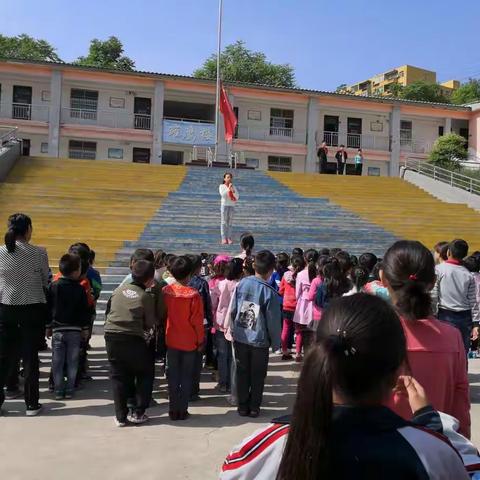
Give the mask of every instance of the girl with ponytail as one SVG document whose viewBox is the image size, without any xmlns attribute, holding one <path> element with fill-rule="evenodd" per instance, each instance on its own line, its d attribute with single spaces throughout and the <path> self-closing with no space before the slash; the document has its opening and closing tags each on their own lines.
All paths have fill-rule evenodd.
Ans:
<svg viewBox="0 0 480 480">
<path fill-rule="evenodd" d="M 388 290 L 393 304 L 400 316 L 407 343 L 409 374 L 413 375 L 424 387 L 434 408 L 451 415 L 460 421 L 460 434 L 470 437 L 470 414 L 469 387 L 465 351 L 460 333 L 456 328 L 433 317 L 432 310 L 432 302 L 430 293 L 435 283 L 435 262 L 432 254 L 422 243 L 415 241 L 398 241 L 386 252 L 380 274 L 382 281 Z M 405 418 L 411 418 L 407 400 L 403 395 L 397 393 L 392 397 L 391 406 L 396 412 Z"/>
<path fill-rule="evenodd" d="M 49 269 L 46 250 L 29 244 L 32 233 L 32 223 L 30 217 L 20 212 L 9 216 L 5 238 L 5 244 L 0 247 L 0 409 L 4 401 L 4 383 L 9 366 L 14 365 L 18 360 L 16 352 L 21 352 L 22 360 L 24 369 L 26 414 L 30 416 L 37 415 L 41 409 L 39 402 L 39 367 L 38 354 L 39 348 L 45 337 L 46 303 L 45 292 L 48 286 Z M 9 345 L 13 347 L 3 351 L 2 345 Z"/>
<path fill-rule="evenodd" d="M 304 253 L 304 257 L 306 265 L 305 269 L 298 274 L 296 278 L 296 295 L 297 303 L 294 315 L 293 321 L 295 325 L 296 339 L 296 355 L 295 360 L 299 363 L 302 359 L 301 353 L 302 348 L 307 349 L 312 340 L 312 332 L 307 328 L 313 322 L 313 303 L 309 298 L 309 293 L 312 281 L 317 277 L 317 267 L 316 262 L 318 261 L 319 255 L 317 251 L 313 249 L 309 249 Z"/>
<path fill-rule="evenodd" d="M 267 428 L 255 433 L 227 457 L 222 469 L 221 480 L 351 480 L 379 480 L 406 479 L 415 480 L 439 478 L 465 480 L 469 477 L 459 456 L 452 446 L 425 429 L 417 429 L 414 424 L 433 427 L 433 421 L 440 421 L 438 414 L 431 408 L 420 384 L 413 377 L 398 376 L 406 357 L 406 342 L 401 323 L 394 309 L 382 299 L 365 294 L 358 294 L 334 300 L 325 311 L 316 334 L 317 343 L 312 347 L 306 357 L 299 380 L 293 414 L 275 420 Z M 414 417 L 413 422 L 407 422 L 384 406 L 395 386 L 401 387 L 408 397 Z"/>
</svg>

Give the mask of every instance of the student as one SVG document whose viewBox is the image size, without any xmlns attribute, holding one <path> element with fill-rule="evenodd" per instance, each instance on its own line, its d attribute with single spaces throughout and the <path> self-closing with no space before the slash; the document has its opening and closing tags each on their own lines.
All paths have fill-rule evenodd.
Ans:
<svg viewBox="0 0 480 480">
<path fill-rule="evenodd" d="M 256 275 L 244 278 L 237 286 L 232 302 L 231 314 L 232 322 L 232 335 L 234 343 L 236 366 L 236 377 L 238 401 L 238 412 L 240 416 L 248 416 L 255 418 L 259 416 L 263 393 L 264 383 L 267 372 L 269 356 L 269 346 L 276 350 L 280 347 L 281 309 L 279 295 L 267 284 L 275 266 L 275 256 L 270 251 L 264 250 L 256 253 L 254 265 Z"/>
<path fill-rule="evenodd" d="M 360 176 L 362 175 L 363 165 L 364 158 L 363 153 L 361 148 L 359 148 L 354 158 L 355 166 L 355 175 Z"/>
<path fill-rule="evenodd" d="M 145 260 L 154 263 L 154 255 L 152 250 L 144 248 L 137 248 L 133 253 L 130 258 L 129 267 L 131 272 L 133 266 L 137 261 L 141 260 Z M 128 284 L 132 282 L 132 275 L 130 272 L 122 281 L 120 285 Z"/>
<path fill-rule="evenodd" d="M 317 308 L 322 312 L 329 304 L 333 300 L 346 294 L 351 288 L 351 283 L 345 274 L 339 262 L 336 258 L 333 258 L 324 265 L 322 269 L 322 276 L 323 280 L 317 291 L 313 301 Z"/>
<path fill-rule="evenodd" d="M 307 297 L 309 301 L 313 302 L 313 322 L 312 326 L 321 319 L 322 309 L 315 302 L 316 295 L 324 280 L 323 277 L 323 269 L 326 264 L 331 261 L 333 257 L 325 255 L 320 255 L 317 261 L 317 276 L 312 280 L 310 288 Z"/>
<path fill-rule="evenodd" d="M 223 177 L 223 182 L 219 187 L 219 193 L 221 197 L 221 232 L 222 244 L 232 244 L 232 228 L 234 209 L 237 204 L 240 197 L 238 191 L 233 184 L 233 174 L 226 172 Z"/>
<path fill-rule="evenodd" d="M 306 351 L 311 341 L 311 331 L 307 330 L 313 321 L 313 301 L 309 300 L 309 294 L 311 283 L 317 276 L 317 268 L 316 263 L 319 257 L 318 252 L 312 248 L 306 251 L 304 256 L 306 264 L 305 269 L 297 275 L 296 282 L 296 293 L 297 303 L 293 320 L 295 326 L 296 340 L 296 353 L 295 362 L 302 362 L 302 346 Z"/>
<path fill-rule="evenodd" d="M 437 243 L 434 247 L 434 254 L 435 264 L 437 265 L 444 262 L 444 261 L 448 260 L 447 254 L 448 250 L 449 242 L 445 241 L 442 241 Z"/>
<path fill-rule="evenodd" d="M 344 295 L 347 296 L 362 292 L 364 287 L 367 283 L 368 279 L 368 274 L 367 270 L 359 266 L 355 266 L 352 270 L 350 275 L 351 283 L 351 289 Z"/>
<path fill-rule="evenodd" d="M 168 285 L 175 283 L 175 278 L 171 275 L 170 271 L 170 267 L 173 263 L 176 260 L 177 256 L 173 254 L 167 254 L 165 257 L 165 270 L 162 276 L 162 278 L 167 284 Z"/>
<path fill-rule="evenodd" d="M 286 271 L 280 283 L 279 293 L 283 298 L 282 304 L 283 306 L 283 325 L 281 334 L 282 356 L 282 361 L 290 360 L 293 358 L 289 349 L 289 342 L 294 328 L 293 319 L 297 303 L 296 292 L 296 279 L 299 273 L 304 270 L 306 265 L 303 256 L 297 256 L 292 256 L 291 266 L 291 270 Z"/>
<path fill-rule="evenodd" d="M 169 270 L 175 280 L 171 285 L 166 286 L 163 290 L 164 297 L 167 308 L 166 336 L 168 371 L 169 407 L 169 416 L 172 421 L 183 420 L 189 417 L 188 406 L 192 385 L 192 380 L 198 355 L 204 348 L 204 309 L 201 297 L 197 290 L 188 286 L 193 268 L 191 260 L 186 256 L 179 256 L 169 265 Z"/>
<path fill-rule="evenodd" d="M 345 170 L 345 165 L 348 158 L 348 155 L 345 149 L 345 146 L 342 144 L 339 149 L 335 154 L 335 158 L 337 162 L 337 175 L 343 175 Z"/>
<path fill-rule="evenodd" d="M 435 282 L 435 268 L 433 256 L 429 250 L 419 242 L 411 241 L 399 241 L 389 248 L 383 261 L 382 280 L 389 290 L 393 303 L 401 317 L 401 322 L 405 333 L 407 344 L 408 375 L 413 375 L 423 386 L 434 408 L 453 416 L 460 421 L 460 431 L 465 437 L 470 437 L 470 414 L 469 387 L 467 375 L 466 358 L 459 331 L 448 324 L 432 317 L 432 303 L 430 292 Z M 404 396 L 398 394 L 394 396 L 392 405 L 395 411 L 405 418 L 409 418 L 408 402 Z"/>
<path fill-rule="evenodd" d="M 145 290 L 153 285 L 154 277 L 154 264 L 145 260 L 139 260 L 132 265 L 132 283 L 121 285 L 113 292 L 104 327 L 106 347 L 110 370 L 115 408 L 115 424 L 119 427 L 125 427 L 128 421 L 135 424 L 142 424 L 149 420 L 145 412 L 150 404 L 153 378 L 151 357 L 145 337 L 145 333 L 150 331 L 155 324 L 156 320 L 154 298 Z M 132 413 L 128 415 L 127 399 L 135 393 L 136 403 Z"/>
<path fill-rule="evenodd" d="M 331 479 L 340 480 L 444 479 L 467 480 L 469 476 L 457 451 L 440 435 L 421 427 L 438 427 L 440 423 L 439 415 L 430 407 L 420 384 L 411 377 L 399 376 L 406 354 L 405 338 L 398 316 L 388 304 L 380 299 L 362 294 L 337 299 L 325 311 L 317 333 L 317 343 L 307 355 L 298 383 L 297 396 L 292 416 L 283 417 L 249 437 L 228 456 L 222 468 L 221 480 L 299 480 Z M 408 397 L 413 418 L 411 422 L 403 419 L 384 406 L 395 386 L 404 390 Z"/>
<path fill-rule="evenodd" d="M 296 247 L 292 249 L 291 257 L 296 256 L 304 256 L 304 252 L 302 248 Z"/>
<path fill-rule="evenodd" d="M 326 143 L 327 142 L 322 142 L 321 147 L 317 150 L 317 155 L 319 159 L 319 173 L 322 174 L 327 173 L 328 159 L 328 149 Z"/>
<path fill-rule="evenodd" d="M 449 244 L 447 255 L 448 259 L 444 262 L 436 266 L 436 281 L 434 290 L 432 295 L 438 306 L 438 318 L 451 324 L 458 328 L 462 336 L 467 355 L 470 347 L 470 339 L 472 332 L 472 319 L 477 316 L 479 307 L 477 302 L 476 293 L 476 284 L 473 275 L 463 266 L 462 262 L 468 253 L 468 243 L 460 239 L 456 239 Z M 478 335 L 478 327 L 475 327 L 475 335 Z"/>
<path fill-rule="evenodd" d="M 278 292 L 280 285 L 282 279 L 290 264 L 290 259 L 287 253 L 283 252 L 276 255 L 276 264 L 275 269 L 269 281 L 270 285 Z"/>
<path fill-rule="evenodd" d="M 369 281 L 372 281 L 376 279 L 372 273 L 375 266 L 378 262 L 378 259 L 376 255 L 372 253 L 363 253 L 359 258 L 359 266 L 360 266 L 366 269 L 369 275 Z"/>
<path fill-rule="evenodd" d="M 204 314 L 203 321 L 205 332 L 205 336 L 208 344 L 208 337 L 211 337 L 211 330 L 214 326 L 213 319 L 212 305 L 209 286 L 207 281 L 199 275 L 203 264 L 199 255 L 186 255 L 192 263 L 192 274 L 188 285 L 198 291 L 202 299 L 203 308 Z M 195 401 L 200 399 L 199 395 L 200 389 L 200 380 L 203 361 L 203 352 L 197 352 L 197 356 L 194 373 L 192 381 L 192 385 L 190 397 L 190 401 Z M 213 344 L 212 338 L 209 342 Z"/>
<path fill-rule="evenodd" d="M 52 337 L 52 372 L 54 384 L 55 399 L 59 400 L 64 398 L 69 399 L 73 397 L 76 379 L 78 371 L 81 337 L 88 338 L 91 312 L 88 303 L 87 295 L 79 282 L 81 271 L 81 262 L 80 257 L 70 254 L 65 254 L 60 258 L 59 267 L 62 276 L 50 285 L 47 297 L 50 321 L 47 327 L 46 334 L 47 338 Z M 64 384 L 64 371 L 66 371 L 67 380 Z"/>
<path fill-rule="evenodd" d="M 363 291 L 371 295 L 378 296 L 382 298 L 387 301 L 390 301 L 390 296 L 389 292 L 387 288 L 383 283 L 380 277 L 380 273 L 383 267 L 383 262 L 378 262 L 373 269 L 368 278 L 369 281 L 363 286 Z"/>
<path fill-rule="evenodd" d="M 215 336 L 217 351 L 217 358 L 219 378 L 219 382 L 217 386 L 218 391 L 223 394 L 231 392 L 232 348 L 231 342 L 225 337 L 225 330 L 229 327 L 230 320 L 226 318 L 230 310 L 231 299 L 236 288 L 243 274 L 243 261 L 239 258 L 234 258 L 229 261 L 225 268 L 225 279 L 218 283 L 219 298 L 215 316 L 215 327 L 216 331 Z"/>
<path fill-rule="evenodd" d="M 249 233 L 243 233 L 240 238 L 240 244 L 242 251 L 237 257 L 240 258 L 244 259 L 252 256 L 253 254 L 253 250 L 255 243 L 254 236 Z"/>
<path fill-rule="evenodd" d="M 96 302 L 100 296 L 102 289 L 102 281 L 100 273 L 97 269 L 94 268 L 95 261 L 96 255 L 95 251 L 89 248 L 90 252 L 89 263 L 89 267 L 87 271 L 87 277 L 91 285 L 94 296 Z"/>
<path fill-rule="evenodd" d="M 163 279 L 163 274 L 164 274 L 166 270 L 165 261 L 166 253 L 162 250 L 160 249 L 155 252 L 154 256 L 155 278 L 156 282 L 161 282 Z"/>
</svg>

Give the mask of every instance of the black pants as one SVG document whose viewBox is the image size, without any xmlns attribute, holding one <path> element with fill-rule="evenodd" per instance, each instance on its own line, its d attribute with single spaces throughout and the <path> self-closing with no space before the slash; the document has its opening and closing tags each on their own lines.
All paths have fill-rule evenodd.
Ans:
<svg viewBox="0 0 480 480">
<path fill-rule="evenodd" d="M 192 378 L 192 382 L 190 396 L 198 395 L 200 392 L 200 386 L 201 374 L 203 363 L 203 354 L 197 351 Z"/>
<path fill-rule="evenodd" d="M 245 411 L 257 410 L 261 407 L 265 378 L 267 374 L 269 356 L 269 348 L 256 347 L 238 342 L 234 342 L 236 369 L 237 395 L 238 397 L 238 409 Z"/>
<path fill-rule="evenodd" d="M 152 364 L 152 357 L 146 342 L 142 337 L 124 334 L 107 334 L 105 336 L 107 354 L 110 366 L 110 374 L 112 385 L 115 408 L 116 419 L 121 422 L 125 421 L 128 413 L 127 400 L 133 394 L 136 401 L 136 413 L 140 415 L 144 413 L 150 403 L 153 385 Z"/>
<path fill-rule="evenodd" d="M 36 304 L 21 306 L 12 306 L 0 304 L 0 407 L 4 401 L 4 394 L 3 390 L 8 377 L 17 366 L 19 355 L 23 362 L 25 386 L 24 391 L 26 407 L 37 407 L 39 400 L 39 365 L 38 352 L 41 344 L 44 339 L 46 312 L 44 304 Z"/>
<path fill-rule="evenodd" d="M 324 159 L 320 158 L 319 165 L 319 173 L 327 173 L 327 159 Z"/>
<path fill-rule="evenodd" d="M 337 174 L 339 175 L 343 175 L 344 173 L 345 163 L 343 161 L 339 160 L 337 160 Z"/>
<path fill-rule="evenodd" d="M 355 167 L 355 174 L 359 176 L 363 175 L 362 174 L 363 166 L 362 164 L 356 164 Z"/>
<path fill-rule="evenodd" d="M 190 397 L 192 386 L 192 380 L 194 373 L 195 365 L 198 360 L 198 353 L 196 350 L 190 351 L 185 351 L 169 348 L 167 350 L 168 376 L 169 400 L 169 411 L 183 413 L 188 410 L 188 402 Z"/>
</svg>

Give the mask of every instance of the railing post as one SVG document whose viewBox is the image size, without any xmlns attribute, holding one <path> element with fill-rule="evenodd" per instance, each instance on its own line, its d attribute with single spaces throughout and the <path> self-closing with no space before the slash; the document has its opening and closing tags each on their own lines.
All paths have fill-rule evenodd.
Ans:
<svg viewBox="0 0 480 480">
<path fill-rule="evenodd" d="M 473 178 L 471 178 L 470 181 L 470 193 L 473 193 Z"/>
</svg>

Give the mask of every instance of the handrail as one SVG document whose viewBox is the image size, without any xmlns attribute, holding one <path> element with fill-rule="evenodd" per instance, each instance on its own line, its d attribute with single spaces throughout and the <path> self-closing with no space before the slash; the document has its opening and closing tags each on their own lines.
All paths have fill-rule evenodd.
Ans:
<svg viewBox="0 0 480 480">
<path fill-rule="evenodd" d="M 407 158 L 404 163 L 405 170 L 410 170 L 415 171 L 432 179 L 438 181 L 448 184 L 453 187 L 459 188 L 473 194 L 480 195 L 480 180 L 458 173 L 449 170 L 432 164 L 425 161 L 415 159 Z"/>
<path fill-rule="evenodd" d="M 214 124 L 214 121 L 208 120 L 203 120 L 186 118 L 174 117 L 169 116 L 166 116 L 165 115 L 164 120 L 169 120 L 185 122 L 200 123 Z"/>
<path fill-rule="evenodd" d="M 17 135 L 18 127 L 5 127 L 9 129 L 4 133 L 2 134 L 0 130 L 0 146 L 4 144 L 5 142 L 9 142 L 17 139 Z"/>
</svg>

